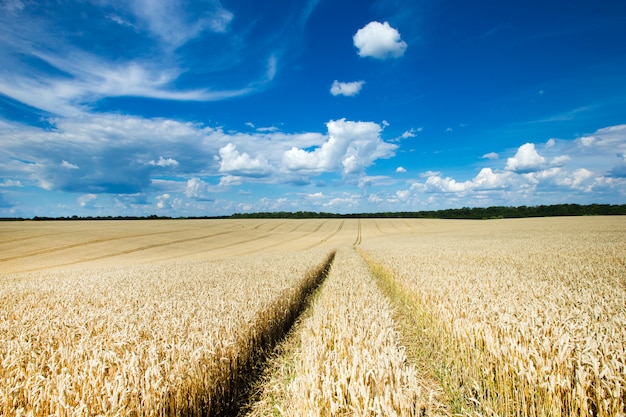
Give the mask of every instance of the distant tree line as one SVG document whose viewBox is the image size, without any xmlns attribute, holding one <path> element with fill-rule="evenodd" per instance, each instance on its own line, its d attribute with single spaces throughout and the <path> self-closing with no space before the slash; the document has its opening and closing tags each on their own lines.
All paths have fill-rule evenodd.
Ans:
<svg viewBox="0 0 626 417">
<path fill-rule="evenodd" d="M 485 208 L 476 207 L 472 208 L 466 207 L 455 209 L 448 209 L 424 211 L 411 211 L 341 214 L 332 213 L 300 211 L 296 212 L 274 212 L 240 213 L 233 214 L 229 218 L 429 218 L 452 219 L 487 219 L 512 218 L 567 216 L 602 215 L 626 215 L 626 204 L 619 205 L 601 204 L 580 205 L 576 204 L 558 204 L 556 205 L 522 206 L 515 207 L 505 206 L 493 206 Z"/>
<path fill-rule="evenodd" d="M 514 207 L 508 206 L 493 206 L 485 208 L 480 207 L 421 211 L 410 211 L 342 214 L 335 213 L 306 211 L 288 212 L 283 211 L 277 212 L 236 213 L 229 216 L 203 216 L 179 217 L 175 219 L 255 219 L 259 218 L 270 219 L 304 219 L 327 218 L 428 218 L 451 219 L 491 219 L 562 216 L 611 215 L 626 215 L 626 204 L 617 205 L 605 204 L 591 204 L 587 205 L 571 204 L 557 204 L 555 205 L 523 206 Z M 96 216 L 46 217 L 36 216 L 31 219 L 37 221 L 50 220 L 147 220 L 174 219 L 167 216 L 158 216 L 153 214 L 149 216 Z M 0 218 L 0 220 L 32 220 L 27 218 Z"/>
</svg>

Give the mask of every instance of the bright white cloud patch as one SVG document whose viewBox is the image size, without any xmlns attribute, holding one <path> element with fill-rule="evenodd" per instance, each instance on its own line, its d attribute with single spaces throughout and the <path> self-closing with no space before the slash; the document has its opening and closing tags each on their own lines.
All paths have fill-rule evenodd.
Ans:
<svg viewBox="0 0 626 417">
<path fill-rule="evenodd" d="M 210 192 L 212 187 L 207 183 L 199 178 L 195 177 L 188 180 L 184 191 L 184 195 L 188 198 L 199 200 L 210 200 Z"/>
<path fill-rule="evenodd" d="M 172 158 L 168 158 L 166 159 L 161 156 L 157 162 L 153 160 L 148 163 L 153 166 L 166 167 L 175 167 L 179 165 L 179 162 Z"/>
<path fill-rule="evenodd" d="M 407 171 L 404 167 L 400 166 L 401 167 L 397 167 L 396 170 L 397 173 L 406 173 Z"/>
<path fill-rule="evenodd" d="M 157 208 L 162 209 L 168 207 L 170 203 L 171 195 L 167 193 L 161 195 L 156 197 L 157 201 Z"/>
<path fill-rule="evenodd" d="M 340 82 L 335 80 L 331 86 L 330 93 L 335 96 L 341 95 L 346 96 L 353 96 L 358 94 L 362 88 L 365 82 L 364 81 L 346 82 Z"/>
<path fill-rule="evenodd" d="M 499 158 L 499 154 L 495 152 L 491 152 L 486 154 L 485 154 L 481 157 L 484 159 L 489 159 L 494 160 L 492 159 L 497 159 Z"/>
<path fill-rule="evenodd" d="M 236 145 L 230 143 L 219 149 L 220 161 L 220 165 L 219 172 L 248 176 L 261 176 L 266 175 L 272 170 L 264 156 L 252 157 L 246 152 L 240 153 L 237 149 Z"/>
<path fill-rule="evenodd" d="M 515 155 L 515 156 L 507 159 L 506 169 L 511 171 L 520 172 L 526 172 L 540 169 L 546 165 L 546 159 L 538 153 L 533 143 L 527 143 L 521 146 L 520 146 Z"/>
<path fill-rule="evenodd" d="M 293 147 L 283 154 L 283 166 L 290 171 L 306 171 L 315 173 L 330 172 L 341 170 L 344 174 L 351 174 L 361 172 L 379 158 L 387 158 L 392 157 L 397 146 L 383 141 L 380 137 L 382 129 L 378 124 L 371 122 L 353 122 L 342 119 L 335 121 L 331 121 L 327 123 L 329 139 L 319 147 L 311 151 Z"/>
<path fill-rule="evenodd" d="M 358 55 L 362 57 L 372 57 L 377 59 L 398 58 L 404 55 L 407 45 L 401 38 L 400 33 L 394 28 L 390 26 L 388 22 L 381 23 L 376 21 L 372 21 L 362 28 L 357 31 L 353 38 L 354 45 L 358 48 Z"/>
<path fill-rule="evenodd" d="M 75 170 L 79 169 L 79 166 L 76 165 L 68 162 L 65 160 L 63 160 L 61 164 L 62 167 L 69 169 Z"/>
</svg>

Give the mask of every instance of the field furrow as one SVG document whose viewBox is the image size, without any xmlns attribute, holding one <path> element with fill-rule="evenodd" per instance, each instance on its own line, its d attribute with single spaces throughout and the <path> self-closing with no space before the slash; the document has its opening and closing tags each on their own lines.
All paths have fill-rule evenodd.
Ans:
<svg viewBox="0 0 626 417">
<path fill-rule="evenodd" d="M 353 249 L 345 248 L 338 251 L 328 277 L 309 313 L 294 335 L 298 347 L 291 352 L 264 386 L 265 392 L 248 416 L 271 415 L 277 413 L 289 416 L 339 416 L 346 415 L 369 416 L 408 416 L 439 415 L 444 409 L 435 399 L 437 393 L 424 389 L 414 368 L 407 364 L 403 348 L 399 344 L 389 302 L 380 292 L 362 260 Z"/>
</svg>

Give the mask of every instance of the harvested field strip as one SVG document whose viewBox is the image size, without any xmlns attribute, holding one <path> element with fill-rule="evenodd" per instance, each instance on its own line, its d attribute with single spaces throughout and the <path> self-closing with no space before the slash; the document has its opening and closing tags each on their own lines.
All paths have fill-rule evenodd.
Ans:
<svg viewBox="0 0 626 417">
<path fill-rule="evenodd" d="M 336 230 L 334 231 L 323 239 L 322 238 L 322 242 L 325 242 L 329 240 L 342 230 L 343 227 L 345 223 L 345 220 L 344 220 L 340 222 Z"/>
<path fill-rule="evenodd" d="M 309 232 L 305 234 L 300 234 L 293 237 L 280 240 L 274 243 L 268 244 L 251 249 L 244 252 L 237 253 L 237 256 L 248 255 L 262 251 L 266 251 L 268 249 L 277 247 L 281 246 L 285 246 L 285 243 L 295 241 L 302 240 L 306 236 L 313 234 L 313 232 Z"/>
<path fill-rule="evenodd" d="M 273 231 L 278 228 L 282 226 L 287 223 L 284 221 L 280 221 L 282 222 L 278 222 L 271 227 L 266 230 L 263 231 L 267 233 L 268 233 Z"/>
<path fill-rule="evenodd" d="M 6 282 L 0 291 L 0 415 L 7 417 L 21 415 L 166 415 L 199 416 L 232 414 L 238 408 L 240 397 L 245 394 L 252 372 L 267 351 L 284 335 L 305 305 L 303 300 L 324 279 L 334 255 L 317 252 L 302 252 L 297 256 L 264 256 L 198 263 L 162 264 L 157 267 L 113 268 L 80 272 L 23 274 L 21 279 Z"/>
<path fill-rule="evenodd" d="M 182 243 L 188 243 L 196 241 L 208 239 L 219 236 L 232 233 L 233 232 L 222 232 L 216 234 L 192 238 L 182 239 L 161 243 L 141 246 L 119 251 L 112 252 L 108 252 L 103 255 L 87 257 L 81 257 L 80 259 L 69 262 L 57 263 L 53 265 L 48 265 L 44 267 L 40 267 L 25 269 L 19 272 L 33 272 L 46 269 L 64 267 L 111 258 L 115 257 L 162 247 L 170 246 Z M 262 237 L 251 239 L 239 243 L 242 243 L 261 239 Z M 238 244 L 237 243 L 226 245 L 226 247 Z M 82 245 L 75 245 L 78 247 L 82 247 Z"/>
<path fill-rule="evenodd" d="M 295 416 L 341 416 L 346 415 L 369 416 L 408 416 L 439 415 L 440 406 L 432 393 L 423 388 L 413 367 L 407 364 L 403 350 L 399 345 L 389 302 L 380 292 L 362 260 L 353 249 L 345 248 L 338 251 L 327 280 L 321 288 L 307 316 L 298 327 L 298 333 L 292 336 L 299 340 L 296 348 L 288 351 L 290 363 L 278 361 L 279 365 L 277 373 L 264 384 L 262 399 L 248 416 L 282 415 Z"/>
<path fill-rule="evenodd" d="M 162 236 L 163 232 L 146 234 L 132 235 L 107 239 L 99 239 L 67 245 L 61 246 L 57 246 L 52 248 L 39 250 L 23 254 L 5 258 L 0 258 L 0 262 L 4 262 L 10 260 L 21 259 L 64 250 L 78 248 L 84 248 L 85 246 L 112 242 L 118 240 L 127 240 L 131 238 L 151 236 Z M 109 253 L 100 257 L 96 257 L 79 261 L 78 262 L 84 262 L 99 259 L 146 250 L 154 248 L 182 243 L 190 242 L 207 239 L 227 234 L 233 233 L 231 230 L 217 233 L 190 238 L 172 240 L 161 243 L 141 246 L 122 251 Z M 70 265 L 77 262 L 58 265 L 59 266 Z"/>
</svg>

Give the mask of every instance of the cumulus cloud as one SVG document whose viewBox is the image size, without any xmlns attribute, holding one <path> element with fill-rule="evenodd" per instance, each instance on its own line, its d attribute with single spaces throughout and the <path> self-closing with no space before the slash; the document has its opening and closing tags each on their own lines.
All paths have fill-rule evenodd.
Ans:
<svg viewBox="0 0 626 417">
<path fill-rule="evenodd" d="M 220 165 L 219 172 L 247 176 L 260 176 L 267 175 L 272 169 L 263 155 L 253 158 L 246 152 L 240 153 L 237 149 L 236 145 L 230 143 L 219 149 L 220 161 Z"/>
<path fill-rule="evenodd" d="M 358 94 L 362 88 L 365 82 L 364 81 L 346 82 L 340 82 L 335 80 L 331 86 L 330 93 L 334 96 L 342 95 L 345 96 L 353 96 Z"/>
<path fill-rule="evenodd" d="M 398 167 L 397 167 L 395 171 L 398 173 L 406 173 L 407 171 L 404 167 L 400 166 Z"/>
<path fill-rule="evenodd" d="M 382 129 L 377 123 L 369 122 L 354 122 L 341 119 L 327 123 L 329 139 L 319 147 L 311 151 L 294 147 L 284 153 L 282 162 L 284 167 L 290 171 L 305 171 L 318 173 L 336 171 L 340 170 L 345 174 L 351 174 L 361 172 L 379 158 L 388 158 L 394 155 L 397 145 L 385 142 L 379 137 Z"/>
<path fill-rule="evenodd" d="M 482 156 L 483 159 L 489 159 L 494 160 L 492 159 L 497 159 L 499 158 L 499 154 L 495 152 L 489 152 L 491 153 L 487 153 Z"/>
<path fill-rule="evenodd" d="M 354 45 L 358 48 L 358 55 L 362 57 L 372 57 L 377 59 L 398 58 L 404 55 L 407 45 L 401 38 L 400 33 L 394 28 L 390 26 L 388 22 L 381 23 L 376 21 L 372 21 L 362 28 L 357 31 L 353 38 Z"/>
<path fill-rule="evenodd" d="M 344 119 L 328 122 L 326 134 L 314 132 L 285 133 L 271 129 L 253 133 L 227 132 L 198 124 L 157 118 L 145 119 L 140 117 L 104 114 L 99 116 L 54 119 L 55 130 L 31 127 L 15 129 L 10 126 L 4 127 L 0 142 L 0 178 L 14 178 L 45 189 L 85 193 L 136 194 L 155 187 L 155 178 L 166 169 L 169 175 L 178 177 L 178 183 L 195 178 L 214 176 L 223 177 L 219 186 L 229 186 L 247 181 L 281 182 L 302 185 L 310 183 L 312 177 L 325 173 L 344 175 L 361 174 L 378 159 L 393 157 L 398 146 L 384 141 L 380 136 L 382 128 L 378 123 L 348 121 Z M 209 198 L 196 192 L 199 182 L 189 183 L 189 198 Z M 81 175 L 75 175 L 79 167 Z"/>
<path fill-rule="evenodd" d="M 210 200 L 209 195 L 210 186 L 205 182 L 199 178 L 195 177 L 188 180 L 184 191 L 184 195 L 189 198 L 197 200 Z"/>
<path fill-rule="evenodd" d="M 507 159 L 506 169 L 511 171 L 520 172 L 526 172 L 541 169 L 546 165 L 546 159 L 538 153 L 533 143 L 527 143 L 521 146 L 520 146 L 515 155 L 515 156 Z"/>
</svg>

